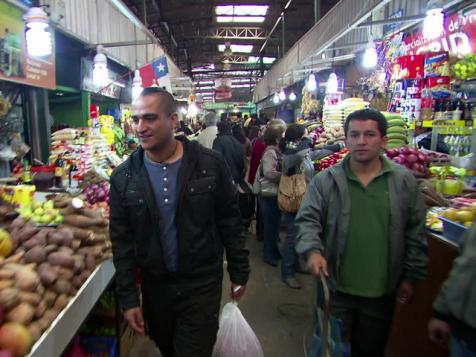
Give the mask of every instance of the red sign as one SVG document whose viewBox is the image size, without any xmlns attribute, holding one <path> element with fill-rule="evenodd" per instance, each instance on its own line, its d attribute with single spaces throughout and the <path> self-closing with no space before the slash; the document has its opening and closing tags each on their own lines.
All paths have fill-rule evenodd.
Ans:
<svg viewBox="0 0 476 357">
<path fill-rule="evenodd" d="M 476 53 L 476 11 L 472 11 L 465 16 L 456 13 L 448 16 L 445 20 L 445 30 L 440 37 L 432 40 L 424 37 L 421 31 L 411 36 L 405 37 L 401 46 L 402 54 L 417 54 L 429 52 L 433 52 L 448 51 L 452 56 L 465 55 L 471 53 Z"/>
</svg>

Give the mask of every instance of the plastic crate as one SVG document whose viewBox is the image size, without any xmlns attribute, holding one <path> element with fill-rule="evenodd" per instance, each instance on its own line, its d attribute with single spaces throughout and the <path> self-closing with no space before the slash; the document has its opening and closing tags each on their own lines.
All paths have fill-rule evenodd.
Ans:
<svg viewBox="0 0 476 357">
<path fill-rule="evenodd" d="M 439 217 L 440 221 L 441 219 L 443 223 L 443 237 L 457 244 L 461 244 L 461 238 L 467 229 L 464 225 L 458 223 L 450 220 L 444 217 Z"/>
</svg>

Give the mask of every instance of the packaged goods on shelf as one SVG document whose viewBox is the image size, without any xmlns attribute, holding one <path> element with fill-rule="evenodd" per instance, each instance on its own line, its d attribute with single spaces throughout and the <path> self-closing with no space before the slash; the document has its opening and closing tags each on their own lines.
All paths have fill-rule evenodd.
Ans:
<svg viewBox="0 0 476 357">
<path fill-rule="evenodd" d="M 345 120 L 349 114 L 357 110 L 364 109 L 368 107 L 369 103 L 364 101 L 360 98 L 348 98 L 334 105 L 325 105 L 323 111 L 323 124 L 324 128 L 335 127 L 343 127 Z"/>
</svg>

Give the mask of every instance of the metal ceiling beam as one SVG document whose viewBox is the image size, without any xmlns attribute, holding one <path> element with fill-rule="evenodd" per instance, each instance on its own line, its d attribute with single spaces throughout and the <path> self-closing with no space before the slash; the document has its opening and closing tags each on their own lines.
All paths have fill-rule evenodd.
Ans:
<svg viewBox="0 0 476 357">
<path fill-rule="evenodd" d="M 214 28 L 211 28 L 204 31 L 197 28 L 197 37 L 203 38 L 218 39 L 229 39 L 252 40 L 266 40 L 267 36 L 267 32 L 266 29 L 258 27 L 218 27 Z"/>
</svg>

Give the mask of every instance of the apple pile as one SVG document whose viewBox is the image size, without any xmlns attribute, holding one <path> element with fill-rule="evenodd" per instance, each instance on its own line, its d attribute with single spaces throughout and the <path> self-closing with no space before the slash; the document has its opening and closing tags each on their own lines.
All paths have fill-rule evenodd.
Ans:
<svg viewBox="0 0 476 357">
<path fill-rule="evenodd" d="M 426 175 L 428 166 L 430 160 L 428 156 L 414 148 L 403 146 L 404 147 L 390 149 L 386 151 L 387 157 L 398 164 L 406 167 L 410 170 L 419 175 Z"/>
<path fill-rule="evenodd" d="M 347 148 L 343 148 L 338 152 L 334 153 L 331 155 L 319 161 L 317 164 L 316 170 L 321 171 L 326 169 L 335 165 L 344 159 L 344 157 L 348 154 L 349 150 Z"/>
</svg>

